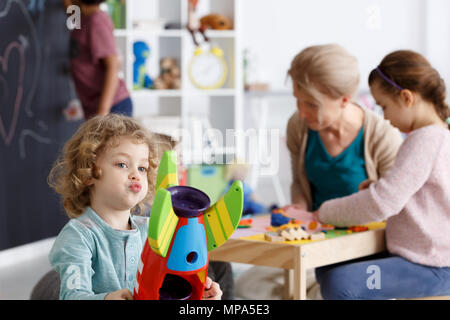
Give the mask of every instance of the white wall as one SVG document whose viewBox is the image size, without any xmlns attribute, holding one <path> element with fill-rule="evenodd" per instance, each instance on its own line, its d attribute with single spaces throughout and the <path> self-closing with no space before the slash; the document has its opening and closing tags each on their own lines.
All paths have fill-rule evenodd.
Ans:
<svg viewBox="0 0 450 320">
<path fill-rule="evenodd" d="M 450 38 L 449 34 L 450 30 L 450 1 L 446 0 L 427 0 L 426 5 L 425 18 L 426 22 L 425 33 L 425 54 L 432 64 L 440 73 L 447 85 L 447 88 L 450 88 Z M 447 101 L 450 100 L 447 96 Z"/>
<path fill-rule="evenodd" d="M 285 88 L 286 73 L 293 57 L 304 48 L 311 45 L 327 43 L 338 43 L 346 47 L 349 52 L 357 57 L 360 63 L 361 79 L 361 89 L 367 89 L 366 79 L 369 73 L 381 60 L 390 51 L 407 48 L 424 53 L 425 21 L 423 17 L 425 3 L 435 1 L 417 0 L 314 0 L 243 0 L 243 39 L 244 47 L 250 49 L 251 53 L 255 56 L 261 78 L 268 81 L 274 89 Z"/>
<path fill-rule="evenodd" d="M 339 43 L 358 58 L 361 74 L 360 91 L 368 91 L 367 78 L 371 70 L 376 67 L 384 56 L 392 51 L 400 49 L 410 49 L 426 55 L 450 86 L 450 1 L 446 0 L 262 0 L 243 0 L 243 16 L 242 29 L 243 47 L 249 49 L 254 68 L 249 77 L 255 80 L 266 81 L 270 83 L 272 90 L 291 90 L 289 81 L 286 81 L 286 73 L 293 57 L 304 48 L 311 45 L 329 43 Z M 269 98 L 270 109 L 270 128 L 279 128 L 284 135 L 288 118 L 295 110 L 295 101 L 290 95 Z M 285 146 L 280 144 L 280 168 L 278 174 L 285 195 L 289 200 L 289 188 L 291 180 L 289 156 Z M 270 179 L 259 179 L 256 192 L 265 203 L 269 204 L 276 201 Z M 247 115 L 246 129 L 256 124 L 249 120 Z M 251 102 L 247 101 L 244 109 L 248 110 Z"/>
</svg>

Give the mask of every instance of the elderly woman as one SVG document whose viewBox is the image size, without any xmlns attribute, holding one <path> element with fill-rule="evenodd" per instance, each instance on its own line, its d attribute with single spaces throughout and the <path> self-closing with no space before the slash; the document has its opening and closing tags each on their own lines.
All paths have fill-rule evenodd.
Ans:
<svg viewBox="0 0 450 320">
<path fill-rule="evenodd" d="M 384 119 L 373 112 L 357 105 L 352 99 L 357 90 L 359 81 L 358 61 L 343 48 L 337 45 L 330 44 L 309 47 L 300 52 L 293 60 L 288 73 L 293 83 L 293 93 L 297 101 L 297 110 L 289 120 L 287 128 L 287 145 L 290 152 L 293 177 L 291 189 L 291 201 L 304 210 L 315 211 L 327 200 L 342 197 L 357 192 L 359 188 L 365 188 L 371 180 L 376 181 L 392 167 L 402 139 L 400 132 Z"/>
</svg>

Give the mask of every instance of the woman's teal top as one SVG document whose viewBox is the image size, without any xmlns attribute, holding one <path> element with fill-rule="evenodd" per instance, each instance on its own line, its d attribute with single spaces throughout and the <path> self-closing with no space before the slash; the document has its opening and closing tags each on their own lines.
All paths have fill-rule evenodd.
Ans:
<svg viewBox="0 0 450 320">
<path fill-rule="evenodd" d="M 317 210 L 323 202 L 332 199 L 346 196 L 357 192 L 359 184 L 368 178 L 365 167 L 364 150 L 363 127 L 360 132 L 350 146 L 347 147 L 342 153 L 335 157 L 330 156 L 322 142 L 318 132 L 309 129 L 305 157 L 305 167 L 307 176 L 311 186 L 313 202 L 313 211 Z"/>
</svg>

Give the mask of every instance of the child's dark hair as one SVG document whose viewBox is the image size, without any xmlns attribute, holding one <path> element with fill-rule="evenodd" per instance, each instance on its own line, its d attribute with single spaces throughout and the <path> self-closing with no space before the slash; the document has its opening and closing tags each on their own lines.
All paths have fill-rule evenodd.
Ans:
<svg viewBox="0 0 450 320">
<path fill-rule="evenodd" d="M 446 86 L 438 71 L 434 69 L 427 59 L 418 53 L 408 50 L 400 50 L 388 54 L 382 61 L 379 66 L 370 73 L 368 81 L 371 87 L 376 81 L 384 92 L 393 96 L 399 95 L 401 91 L 398 87 L 407 89 L 420 94 L 423 99 L 433 104 L 436 111 L 440 118 L 450 126 L 448 122 L 450 115 L 450 110 L 446 102 Z M 383 76 L 388 78 L 383 80 Z"/>
</svg>

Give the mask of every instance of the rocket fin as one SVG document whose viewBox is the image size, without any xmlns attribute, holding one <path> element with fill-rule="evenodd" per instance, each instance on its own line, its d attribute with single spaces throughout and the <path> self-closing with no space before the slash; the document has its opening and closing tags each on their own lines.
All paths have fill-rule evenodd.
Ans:
<svg viewBox="0 0 450 320">
<path fill-rule="evenodd" d="M 179 219 L 173 210 L 170 192 L 164 189 L 159 189 L 156 194 L 153 204 L 149 221 L 148 239 L 151 249 L 157 254 L 163 257 L 166 257 L 173 235 Z"/>
<path fill-rule="evenodd" d="M 177 168 L 177 155 L 175 151 L 171 150 L 172 151 L 166 151 L 163 155 L 160 162 L 157 175 L 156 182 L 156 191 L 161 188 L 167 189 L 169 187 L 178 185 Z"/>
<path fill-rule="evenodd" d="M 206 211 L 204 220 L 207 238 L 208 252 L 222 245 L 233 233 L 237 227 L 242 216 L 243 204 L 243 186 L 241 181 L 235 181 L 224 196 Z"/>
</svg>

